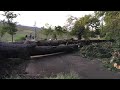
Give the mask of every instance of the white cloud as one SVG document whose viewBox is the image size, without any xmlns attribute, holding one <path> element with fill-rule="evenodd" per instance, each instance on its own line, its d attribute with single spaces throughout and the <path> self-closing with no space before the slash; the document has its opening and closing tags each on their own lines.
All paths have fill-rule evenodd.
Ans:
<svg viewBox="0 0 120 90">
<path fill-rule="evenodd" d="M 45 25 L 45 23 L 47 23 L 53 26 L 58 25 L 59 25 L 63 26 L 65 23 L 69 15 L 71 15 L 77 17 L 81 17 L 86 14 L 90 14 L 94 12 L 92 11 L 15 11 L 13 12 L 18 13 L 21 15 L 19 16 L 14 20 L 20 23 L 19 24 L 30 26 L 34 26 L 34 24 L 35 20 L 37 24 L 36 25 L 37 27 L 41 27 Z M 0 18 L 1 19 L 3 19 L 1 15 Z M 0 15 L 2 12 L 3 11 L 0 11 Z"/>
</svg>

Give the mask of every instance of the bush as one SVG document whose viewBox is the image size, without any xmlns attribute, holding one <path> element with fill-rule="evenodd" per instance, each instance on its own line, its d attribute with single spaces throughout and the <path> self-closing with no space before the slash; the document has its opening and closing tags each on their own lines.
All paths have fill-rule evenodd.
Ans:
<svg viewBox="0 0 120 90">
<path fill-rule="evenodd" d="M 112 52 L 112 48 L 111 50 L 112 45 L 111 47 L 110 43 L 98 43 L 100 44 L 94 43 L 96 44 L 92 44 L 87 46 L 83 46 L 80 51 L 80 52 L 82 55 L 82 56 L 86 57 L 99 58 L 109 58 L 113 55 L 111 54 Z"/>
<path fill-rule="evenodd" d="M 115 71 L 113 72 L 120 71 L 116 68 L 112 66 L 114 66 L 113 63 L 110 63 L 110 58 L 106 58 L 102 60 L 102 63 L 104 67 L 111 71 Z"/>
</svg>

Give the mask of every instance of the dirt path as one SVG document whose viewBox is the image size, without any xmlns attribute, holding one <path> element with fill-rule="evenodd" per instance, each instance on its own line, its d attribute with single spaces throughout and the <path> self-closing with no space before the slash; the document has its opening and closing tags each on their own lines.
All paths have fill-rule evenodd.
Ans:
<svg viewBox="0 0 120 90">
<path fill-rule="evenodd" d="M 81 78 L 86 79 L 116 79 L 120 78 L 120 74 L 116 73 L 114 73 L 105 69 L 99 61 L 95 60 L 96 61 L 91 61 L 86 59 L 79 56 L 77 56 L 74 54 L 63 54 L 59 55 L 45 57 L 35 58 L 27 62 L 27 65 L 25 71 L 28 75 L 34 76 L 39 75 L 42 77 L 47 76 L 49 76 L 63 72 L 68 73 L 71 71 L 73 71 L 77 73 Z"/>
</svg>

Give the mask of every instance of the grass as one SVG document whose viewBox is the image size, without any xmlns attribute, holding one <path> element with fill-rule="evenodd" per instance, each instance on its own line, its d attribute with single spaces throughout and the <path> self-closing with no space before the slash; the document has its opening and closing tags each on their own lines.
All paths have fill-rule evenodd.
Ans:
<svg viewBox="0 0 120 90">
<path fill-rule="evenodd" d="M 14 40 L 18 39 L 20 37 L 24 37 L 22 36 L 28 35 L 32 32 L 30 31 L 20 31 L 16 32 L 16 34 L 14 36 Z M 10 35 L 7 33 L 2 37 L 2 41 L 11 41 L 12 40 L 11 35 Z"/>
<path fill-rule="evenodd" d="M 78 74 L 75 73 L 75 72 L 71 72 L 67 74 L 63 73 L 56 74 L 58 75 L 55 77 L 46 77 L 43 79 L 80 79 L 78 75 Z"/>
<path fill-rule="evenodd" d="M 67 74 L 64 73 L 60 73 L 53 77 L 53 76 L 41 78 L 37 76 L 37 80 L 38 79 L 80 79 L 78 75 L 78 74 L 75 73 L 75 72 L 71 72 Z M 18 74 L 14 75 L 11 75 L 11 76 L 4 79 L 35 79 L 36 77 L 32 77 L 32 78 L 29 76 L 25 76 L 24 74 L 24 78 Z"/>
<path fill-rule="evenodd" d="M 21 37 L 25 37 L 25 35 L 30 35 L 31 32 L 33 36 L 34 35 L 34 31 L 28 30 L 18 30 L 14 36 L 13 35 L 14 39 L 15 40 Z M 37 31 L 37 40 L 44 39 L 46 39 L 46 35 L 43 34 L 42 31 Z M 7 32 L 2 38 L 2 41 L 7 41 L 7 42 L 12 40 L 11 34 L 10 36 Z M 62 36 L 58 36 L 58 39 L 71 38 L 71 36 L 68 37 L 68 35 L 67 37 L 65 33 L 62 38 Z M 49 34 L 48 39 L 53 37 L 50 35 Z"/>
<path fill-rule="evenodd" d="M 21 76 L 17 75 L 12 75 L 8 78 L 4 78 L 7 79 L 22 79 Z"/>
</svg>

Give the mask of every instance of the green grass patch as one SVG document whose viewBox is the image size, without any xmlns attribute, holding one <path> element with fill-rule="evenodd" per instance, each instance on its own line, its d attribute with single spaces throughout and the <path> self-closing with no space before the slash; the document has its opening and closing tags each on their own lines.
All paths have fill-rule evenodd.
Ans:
<svg viewBox="0 0 120 90">
<path fill-rule="evenodd" d="M 78 74 L 75 73 L 75 72 L 71 72 L 67 74 L 63 73 L 56 74 L 58 75 L 53 77 L 52 76 L 50 77 L 46 77 L 43 79 L 80 79 L 78 75 Z"/>
<path fill-rule="evenodd" d="M 34 78 L 39 79 L 80 79 L 78 75 L 79 74 L 76 74 L 75 72 L 71 72 L 67 74 L 63 73 L 60 73 L 55 76 L 46 77 L 42 78 L 37 76 L 36 77 L 32 77 L 32 78 L 29 76 L 24 76 L 26 75 L 22 76 L 18 74 L 14 75 L 15 74 L 11 75 L 9 76 L 11 77 L 7 77 L 4 79 L 36 79 Z"/>
</svg>

